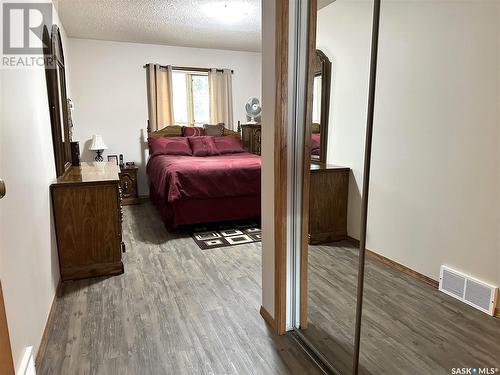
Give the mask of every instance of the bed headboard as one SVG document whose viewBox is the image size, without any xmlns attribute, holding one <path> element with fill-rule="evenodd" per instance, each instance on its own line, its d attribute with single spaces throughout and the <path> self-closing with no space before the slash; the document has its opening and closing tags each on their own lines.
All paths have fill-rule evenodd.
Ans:
<svg viewBox="0 0 500 375">
<path fill-rule="evenodd" d="M 178 125 L 174 125 L 166 126 L 165 128 L 155 131 L 151 131 L 148 124 L 148 137 L 154 138 L 163 137 L 178 136 L 182 136 L 182 127 Z M 240 137 L 240 133 L 226 128 L 224 126 L 224 131 L 223 136 L 235 136 Z"/>
</svg>

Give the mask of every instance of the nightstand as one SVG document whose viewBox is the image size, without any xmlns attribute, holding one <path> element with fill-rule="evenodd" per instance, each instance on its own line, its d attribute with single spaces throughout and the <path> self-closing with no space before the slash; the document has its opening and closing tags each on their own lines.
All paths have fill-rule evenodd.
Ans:
<svg viewBox="0 0 500 375">
<path fill-rule="evenodd" d="M 349 180 L 350 168 L 324 164 L 311 164 L 310 187 L 309 222 L 309 244 L 319 244 L 342 240 L 347 238 L 347 214 L 348 202 Z"/>
<path fill-rule="evenodd" d="M 138 167 L 134 166 L 124 166 L 126 165 L 120 167 L 120 173 L 119 175 L 120 179 L 120 183 L 123 200 L 122 201 L 122 205 L 130 205 L 139 203 L 137 181 L 137 175 Z"/>
<path fill-rule="evenodd" d="M 240 125 L 242 136 L 242 144 L 244 149 L 254 154 L 261 155 L 261 124 L 242 124 Z"/>
</svg>

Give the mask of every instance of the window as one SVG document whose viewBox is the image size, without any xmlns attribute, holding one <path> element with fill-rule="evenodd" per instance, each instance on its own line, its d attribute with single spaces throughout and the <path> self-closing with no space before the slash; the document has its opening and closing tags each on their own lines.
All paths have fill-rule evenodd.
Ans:
<svg viewBox="0 0 500 375">
<path fill-rule="evenodd" d="M 183 124 L 187 125 L 194 124 L 202 124 L 209 123 L 210 116 L 209 107 L 209 93 L 208 74 L 174 71 L 172 83 L 174 112 L 174 119 L 176 124 Z"/>
<path fill-rule="evenodd" d="M 321 75 L 319 75 L 314 77 L 313 86 L 313 110 L 312 108 L 313 117 L 312 122 L 315 123 L 321 123 L 321 109 L 322 79 Z"/>
</svg>

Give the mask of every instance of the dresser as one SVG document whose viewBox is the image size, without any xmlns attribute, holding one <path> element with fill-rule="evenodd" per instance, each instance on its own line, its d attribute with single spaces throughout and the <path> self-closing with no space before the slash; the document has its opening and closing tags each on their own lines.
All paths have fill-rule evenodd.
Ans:
<svg viewBox="0 0 500 375">
<path fill-rule="evenodd" d="M 349 178 L 350 169 L 349 168 L 325 164 L 311 164 L 310 187 L 309 228 L 309 244 L 320 244 L 345 239 L 347 238 L 347 217 Z"/>
<path fill-rule="evenodd" d="M 261 155 L 261 124 L 241 124 L 242 142 L 243 148 L 249 152 L 259 155 Z"/>
<path fill-rule="evenodd" d="M 99 162 L 83 163 L 79 166 L 73 166 L 51 186 L 51 193 L 59 258 L 60 274 L 63 281 L 109 275 L 115 275 L 123 273 L 122 252 L 125 248 L 122 238 L 122 226 L 121 191 L 119 175 L 121 170 L 115 163 Z"/>
</svg>

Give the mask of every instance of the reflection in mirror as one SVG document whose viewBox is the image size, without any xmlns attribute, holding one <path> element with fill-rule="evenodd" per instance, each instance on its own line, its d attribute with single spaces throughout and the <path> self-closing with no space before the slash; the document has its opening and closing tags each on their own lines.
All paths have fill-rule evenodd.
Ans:
<svg viewBox="0 0 500 375">
<path fill-rule="evenodd" d="M 312 96 L 312 110 L 311 161 L 314 163 L 326 163 L 328 140 L 328 130 L 331 123 L 329 117 L 331 103 L 330 102 L 331 78 L 331 60 L 320 50 L 316 50 L 314 66 L 313 91 Z"/>
<path fill-rule="evenodd" d="M 309 245 L 307 249 L 307 267 L 302 268 L 302 286 L 307 279 L 306 299 L 302 293 L 302 312 L 307 304 L 307 314 L 301 313 L 301 334 L 334 370 L 341 374 L 352 374 L 353 363 L 359 256 L 359 249 L 348 237 L 359 239 L 361 206 L 360 189 L 362 185 L 364 146 L 367 112 L 373 2 L 366 0 L 361 1 L 337 0 L 318 10 L 316 37 L 319 61 L 331 61 L 331 74 L 328 81 L 319 68 L 315 68 L 312 101 L 313 123 L 319 118 L 319 123 L 312 126 L 312 149 L 309 192 Z M 314 155 L 314 137 L 316 133 L 321 141 L 319 155 Z M 323 104 L 318 98 L 327 89 L 329 93 L 329 100 Z M 328 114 L 326 121 L 321 117 L 324 112 Z M 315 156 L 322 161 L 315 163 Z"/>
<path fill-rule="evenodd" d="M 58 108 L 59 110 L 60 124 L 61 132 L 61 136 L 63 144 L 66 142 L 65 130 L 64 125 L 64 121 L 61 121 L 64 117 L 63 111 L 64 111 L 63 101 L 62 103 L 63 93 L 61 87 L 61 73 L 60 68 L 59 66 L 56 70 L 57 78 L 58 86 L 57 84 L 58 91 L 57 95 L 59 104 Z"/>
<path fill-rule="evenodd" d="M 499 1 L 424 2 L 383 1 L 381 11 L 380 42 L 375 111 L 367 230 L 369 235 L 366 254 L 360 348 L 360 374 L 497 374 L 500 367 L 500 319 L 494 317 L 494 288 L 500 284 L 498 155 L 499 145 L 498 103 L 500 8 Z M 440 271 L 443 264 L 459 272 Z M 439 291 L 439 282 L 450 294 Z M 478 280 L 466 281 L 464 275 Z M 453 297 L 464 297 L 467 303 Z"/>
</svg>

